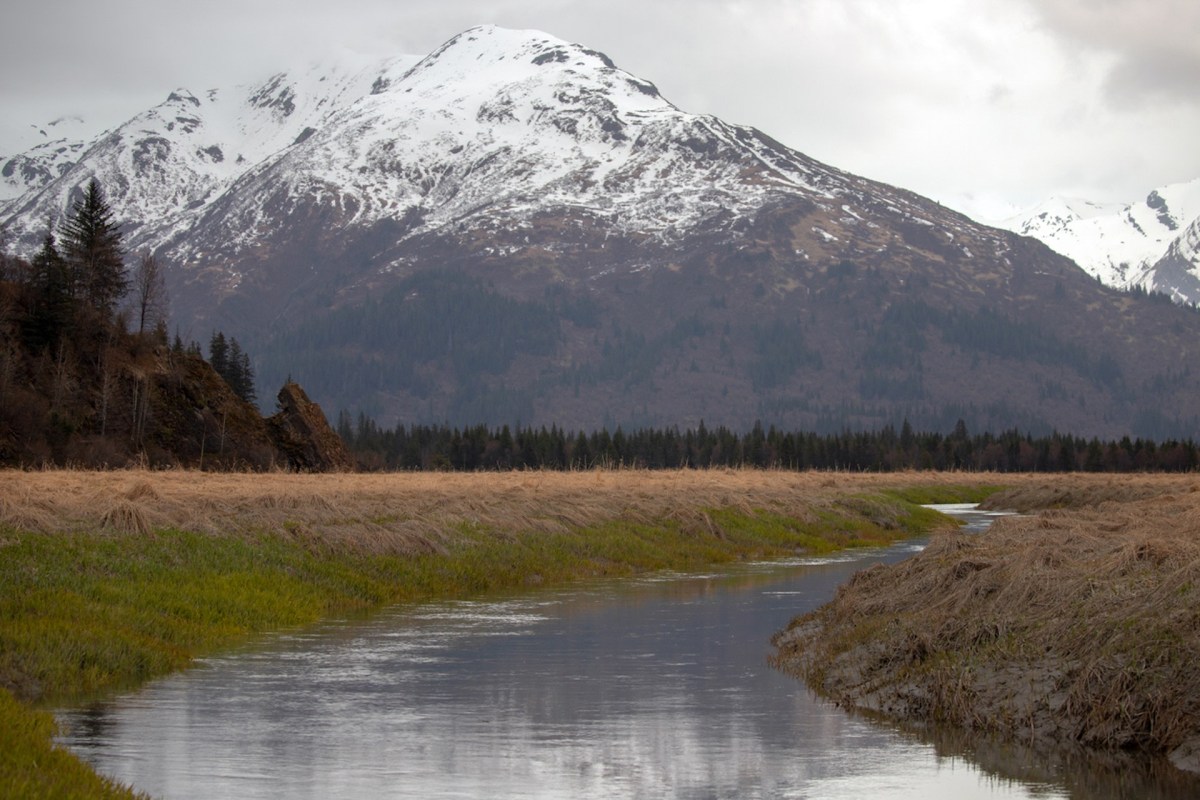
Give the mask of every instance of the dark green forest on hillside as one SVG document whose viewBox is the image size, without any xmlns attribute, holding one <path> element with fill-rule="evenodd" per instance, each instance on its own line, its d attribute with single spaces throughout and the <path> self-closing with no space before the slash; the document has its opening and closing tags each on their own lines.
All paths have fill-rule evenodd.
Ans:
<svg viewBox="0 0 1200 800">
<path fill-rule="evenodd" d="M 587 321 L 594 310 L 581 303 L 532 302 L 503 297 L 477 280 L 455 272 L 424 271 L 356 307 L 336 309 L 271 339 L 259 352 L 262 374 L 275 378 L 288 374 L 305 375 L 315 394 L 337 398 L 340 404 L 350 405 L 352 399 L 370 397 L 373 393 L 401 387 L 416 397 L 428 397 L 442 378 L 455 381 L 459 406 L 452 410 L 456 418 L 481 418 L 485 399 L 493 416 L 516 419 L 532 415 L 532 393 L 501 390 L 489 383 L 489 377 L 505 372 L 520 355 L 548 356 L 560 342 L 559 315 Z"/>
<path fill-rule="evenodd" d="M 864 334 L 845 363 L 823 355 L 834 333 L 798 316 L 767 315 L 760 319 L 731 318 L 721 303 L 671 319 L 669 309 L 649 333 L 605 313 L 593 297 L 554 285 L 536 299 L 507 297 L 478 277 L 449 269 L 419 272 L 358 305 L 347 305 L 302 320 L 257 344 L 257 365 L 268 384 L 296 374 L 327 407 L 381 416 L 401 398 L 410 424 L 436 420 L 460 426 L 537 420 L 545 398 L 564 389 L 577 398 L 598 387 L 632 394 L 671 389 L 672 373 L 718 371 L 758 395 L 757 418 L 774 421 L 804 419 L 800 424 L 822 433 L 896 425 L 907 417 L 917 426 L 935 430 L 964 417 L 974 428 L 1016 427 L 1045 435 L 1055 428 L 1027 406 L 1023 411 L 977 398 L 961 405 L 936 403 L 926 386 L 929 350 L 959 354 L 974 368 L 989 370 L 1030 364 L 1046 370 L 1035 388 L 1039 400 L 1084 402 L 1093 395 L 1127 409 L 1154 386 L 1131 385 L 1114 356 L 1060 338 L 1042 326 L 1010 317 L 990 307 L 942 309 L 919 300 L 898 301 L 871 317 L 852 321 Z M 1136 415 L 1130 434 L 1153 439 L 1184 438 L 1195 429 L 1196 417 L 1168 418 L 1161 413 Z M 637 403 L 604 412 L 604 427 L 661 427 L 674 421 L 642 414 Z M 812 387 L 848 373 L 853 398 L 818 402 Z M 735 352 L 734 339 L 745 344 Z"/>
<path fill-rule="evenodd" d="M 1012 319 L 987 306 L 974 310 L 936 308 L 919 300 L 890 305 L 875 331 L 873 346 L 864 359 L 864 366 L 878 368 L 916 365 L 926 346 L 926 337 L 931 331 L 939 334 L 945 342 L 965 353 L 1027 360 L 1041 364 L 1069 369 L 1089 379 L 1095 387 L 1120 392 L 1123 382 L 1122 370 L 1110 354 L 1093 355 L 1079 345 L 1063 341 L 1038 325 Z"/>
</svg>

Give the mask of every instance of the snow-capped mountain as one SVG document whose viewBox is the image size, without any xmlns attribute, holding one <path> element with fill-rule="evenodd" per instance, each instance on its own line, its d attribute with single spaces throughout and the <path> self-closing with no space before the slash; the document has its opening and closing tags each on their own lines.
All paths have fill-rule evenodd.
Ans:
<svg viewBox="0 0 1200 800">
<path fill-rule="evenodd" d="M 121 220 L 129 247 L 157 249 L 187 227 L 207 205 L 222 196 L 236 180 L 252 169 L 260 168 L 312 134 L 332 116 L 371 91 L 373 86 L 405 71 L 417 59 L 402 57 L 380 61 L 366 59 L 312 67 L 294 74 L 280 73 L 261 83 L 194 93 L 185 89 L 173 90 L 161 104 L 137 115 L 123 125 L 84 142 L 62 140 L 46 143 L 4 161 L 0 168 L 9 195 L 0 212 L 10 216 L 10 235 L 25 241 L 71 206 L 73 195 L 93 176 L 101 181 L 117 220 Z"/>
<path fill-rule="evenodd" d="M 245 344 L 266 387 L 293 374 L 326 409 L 362 408 L 384 421 L 531 422 L 586 428 L 617 424 L 725 424 L 747 428 L 759 417 L 784 425 L 833 429 L 910 421 L 917 427 L 1026 428 L 1103 435 L 1200 431 L 1191 399 L 1200 386 L 1200 316 L 1106 290 L 1071 262 L 1030 238 L 979 224 L 921 196 L 824 165 L 754 130 L 678 109 L 649 82 L 620 69 L 599 52 L 540 33 L 484 26 L 464 32 L 424 58 L 399 57 L 320 66 L 237 89 L 173 92 L 165 102 L 91 141 L 59 176 L 49 172 L 0 209 L 0 222 L 27 253 L 39 245 L 46 225 L 94 175 L 106 190 L 131 252 L 152 248 L 168 266 L 173 325 L 187 338 L 205 339 L 217 327 Z"/>
<path fill-rule="evenodd" d="M 1192 225 L 1200 219 L 1200 179 L 1189 182 L 1174 184 L 1151 191 L 1144 200 L 1123 204 L 1101 204 L 1079 199 L 1053 198 L 1004 222 L 1004 227 L 1039 239 L 1058 252 L 1069 257 L 1105 284 L 1126 289 L 1136 287 L 1169 295 L 1179 302 L 1200 304 L 1200 262 L 1181 240 Z M 1191 253 L 1188 261 L 1181 253 Z M 1170 262 L 1163 261 L 1172 253 Z"/>
<path fill-rule="evenodd" d="M 44 125 L 30 125 L 17 140 L 20 152 L 12 157 L 0 156 L 0 211 L 12 200 L 39 189 L 60 176 L 78 161 L 86 145 L 86 140 L 96 134 L 81 117 L 62 117 Z"/>
<path fill-rule="evenodd" d="M 600 53 L 535 32 L 482 27 L 465 32 L 420 61 L 403 57 L 370 64 L 316 68 L 304 76 L 278 75 L 266 83 L 233 91 L 173 91 L 166 101 L 89 144 L 81 158 L 64 173 L 9 202 L 10 234 L 34 247 L 47 220 L 69 208 L 72 195 L 93 175 L 103 184 L 131 248 L 162 248 L 181 269 L 209 267 L 217 254 L 224 260 L 253 249 L 266 235 L 295 225 L 297 208 L 309 202 L 321 204 L 328 225 L 368 228 L 382 221 L 401 221 L 408 237 L 439 230 L 519 231 L 548 209 L 570 208 L 583 224 L 666 242 L 731 224 L 779 196 L 818 198 L 823 203 L 865 197 L 854 178 L 786 149 L 756 131 L 679 110 L 661 97 L 654 85 L 623 72 Z M 903 218 L 909 214 L 907 193 L 894 191 L 884 205 Z M 858 221 L 846 203 L 834 226 Z M 822 231 L 817 241 L 836 241 L 836 232 Z"/>
<path fill-rule="evenodd" d="M 1177 299 L 1196 305 L 1200 304 L 1200 216 L 1197 216 L 1172 242 L 1163 255 L 1146 272 L 1141 285 L 1166 293 Z"/>
</svg>

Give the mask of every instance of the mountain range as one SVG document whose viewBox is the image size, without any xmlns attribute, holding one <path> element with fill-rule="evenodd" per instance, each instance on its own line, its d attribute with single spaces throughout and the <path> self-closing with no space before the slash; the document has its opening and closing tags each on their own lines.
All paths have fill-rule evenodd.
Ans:
<svg viewBox="0 0 1200 800">
<path fill-rule="evenodd" d="M 1135 288 L 1165 294 L 1179 302 L 1195 305 L 1200 304 L 1200 179 L 1154 189 L 1143 200 L 1127 203 L 1099 203 L 1088 200 L 1054 197 L 1001 223 L 1003 227 L 1037 238 L 1058 252 L 1074 260 L 1088 272 L 1107 285 L 1128 289 Z"/>
<path fill-rule="evenodd" d="M 0 221 L 16 249 L 29 254 L 93 176 L 102 183 L 131 253 L 153 250 L 168 267 L 173 328 L 202 342 L 217 328 L 241 340 L 265 386 L 293 375 L 325 409 L 367 413 L 384 422 L 519 423 L 574 428 L 719 424 L 747 430 L 756 419 L 783 427 L 834 430 L 910 424 L 947 431 L 960 418 L 973 430 L 1060 430 L 1088 436 L 1194 436 L 1200 433 L 1200 314 L 1189 308 L 1104 286 L 1078 265 L 1032 238 L 980 224 L 917 194 L 823 165 L 753 129 L 677 109 L 648 81 L 624 72 L 602 53 L 537 32 L 481 27 L 466 31 L 428 55 L 325 64 L 234 89 L 174 90 L 163 103 L 90 140 L 54 139 L 0 162 Z M 1175 249 L 1180 271 L 1195 257 L 1195 236 Z"/>
</svg>

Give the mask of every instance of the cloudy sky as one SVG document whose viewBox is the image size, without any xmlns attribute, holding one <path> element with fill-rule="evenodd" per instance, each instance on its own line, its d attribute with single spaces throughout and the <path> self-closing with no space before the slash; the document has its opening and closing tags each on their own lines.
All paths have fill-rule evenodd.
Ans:
<svg viewBox="0 0 1200 800">
<path fill-rule="evenodd" d="M 180 87 L 196 90 L 254 81 L 291 66 L 349 51 L 374 54 L 426 53 L 460 31 L 480 23 L 536 29 L 604 51 L 621 67 L 655 84 L 679 108 L 758 127 L 783 143 L 835 166 L 912 189 L 986 218 L 1058 194 L 1110 201 L 1135 200 L 1156 186 L 1200 177 L 1200 3 L 1195 0 L 603 0 L 188 0 L 7 0 L 0 15 L 7 36 L 0 50 L 0 153 L 13 152 L 23 127 L 75 112 L 101 127 L 116 125 Z"/>
</svg>

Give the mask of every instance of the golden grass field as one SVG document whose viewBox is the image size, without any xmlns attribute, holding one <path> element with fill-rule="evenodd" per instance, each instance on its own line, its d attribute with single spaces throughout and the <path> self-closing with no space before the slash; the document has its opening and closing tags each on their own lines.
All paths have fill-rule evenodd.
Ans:
<svg viewBox="0 0 1200 800">
<path fill-rule="evenodd" d="M 456 526 L 464 522 L 498 532 L 552 532 L 588 526 L 617 518 L 643 522 L 675 520 L 687 527 L 708 528 L 707 509 L 767 509 L 802 519 L 850 494 L 903 489 L 990 485 L 1014 488 L 1005 502 L 1036 507 L 1068 507 L 1190 490 L 1198 481 L 1188 476 L 1029 475 L 911 472 L 882 474 L 731 470 L 642 471 L 634 470 L 352 474 L 233 473 L 134 470 L 102 471 L 0 471 L 0 525 L 37 532 L 80 530 L 143 534 L 164 527 L 223 535 L 272 532 L 372 553 L 402 553 L 434 547 Z"/>
<path fill-rule="evenodd" d="M 0 525 L 37 532 L 80 530 L 143 534 L 166 527 L 221 536 L 268 532 L 281 533 L 318 545 L 375 553 L 403 554 L 436 548 L 456 527 L 464 523 L 503 535 L 582 529 L 615 519 L 651 524 L 673 519 L 687 529 L 712 530 L 711 509 L 766 510 L 804 520 L 849 494 L 901 489 L 1025 483 L 1024 478 L 942 473 L 853 474 L 744 470 L 654 471 L 630 470 L 352 474 L 224 473 L 139 470 L 98 472 L 64 471 L 0 472 Z"/>
</svg>

